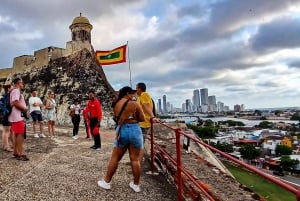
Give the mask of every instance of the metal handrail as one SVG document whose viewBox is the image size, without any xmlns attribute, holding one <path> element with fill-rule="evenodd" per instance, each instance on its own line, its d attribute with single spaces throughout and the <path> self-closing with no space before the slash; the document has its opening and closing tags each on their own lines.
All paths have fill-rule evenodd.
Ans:
<svg viewBox="0 0 300 201">
<path fill-rule="evenodd" d="M 250 171 L 255 173 L 260 176 L 289 191 L 297 196 L 297 201 L 300 201 L 300 191 L 294 187 L 280 180 L 273 176 L 263 172 L 256 168 L 246 163 L 235 158 L 230 155 L 219 150 L 205 143 L 196 137 L 184 132 L 179 128 L 174 128 L 162 122 L 157 122 L 161 125 L 170 129 L 174 131 L 176 135 L 176 160 L 172 158 L 169 154 L 168 157 L 173 164 L 177 166 L 177 173 L 178 201 L 182 201 L 183 198 L 182 193 L 182 180 L 181 178 L 183 173 L 198 187 L 200 191 L 204 193 L 206 197 L 210 200 L 214 200 L 199 184 L 184 167 L 182 167 L 181 156 L 181 152 L 180 135 L 184 136 L 192 140 L 196 143 L 200 144 L 207 148 L 236 163 Z M 154 172 L 154 145 L 159 147 L 160 146 L 156 143 L 154 141 L 153 127 L 153 123 L 151 120 L 151 127 L 150 138 L 151 150 L 150 154 L 151 164 L 151 171 Z"/>
</svg>

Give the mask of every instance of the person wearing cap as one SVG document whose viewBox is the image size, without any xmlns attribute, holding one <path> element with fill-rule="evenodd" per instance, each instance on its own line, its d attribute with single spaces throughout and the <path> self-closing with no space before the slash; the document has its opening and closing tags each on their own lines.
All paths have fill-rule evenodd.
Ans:
<svg viewBox="0 0 300 201">
<path fill-rule="evenodd" d="M 78 135 L 79 130 L 80 118 L 81 107 L 79 103 L 79 99 L 75 98 L 77 99 L 74 99 L 73 103 L 70 107 L 70 109 L 73 113 L 74 115 L 71 117 L 73 126 L 73 139 L 77 139 L 79 138 Z"/>
<path fill-rule="evenodd" d="M 145 121 L 144 114 L 141 107 L 137 102 L 132 100 L 136 90 L 132 90 L 131 87 L 126 86 L 119 90 L 119 94 L 117 99 L 113 102 L 112 106 L 113 108 L 117 126 L 116 129 L 116 137 L 114 141 L 114 146 L 111 158 L 109 162 L 106 174 L 104 179 L 98 181 L 98 186 L 107 190 L 111 189 L 111 181 L 113 176 L 116 171 L 119 162 L 122 158 L 126 151 L 128 150 L 129 156 L 131 163 L 132 170 L 133 176 L 133 180 L 129 184 L 130 188 L 137 193 L 141 191 L 140 184 L 141 167 L 140 164 L 139 157 L 143 149 L 143 137 L 139 122 Z"/>
<path fill-rule="evenodd" d="M 21 93 L 21 91 L 24 87 L 22 79 L 17 77 L 13 81 L 14 87 L 10 93 L 10 103 L 12 107 L 12 111 L 8 119 L 11 123 L 11 127 L 13 132 L 15 136 L 15 140 L 13 148 L 13 153 L 14 157 L 18 160 L 27 161 L 30 159 L 24 154 L 24 147 L 23 149 L 24 141 L 25 127 L 25 123 L 23 118 L 21 114 L 27 112 L 27 109 L 24 97 Z"/>
<path fill-rule="evenodd" d="M 101 138 L 99 130 L 100 125 L 102 118 L 102 107 L 100 101 L 96 98 L 94 90 L 90 90 L 88 94 L 89 96 L 89 100 L 87 104 L 87 109 L 90 115 L 89 118 L 90 127 L 92 135 L 94 139 L 94 145 L 89 148 L 91 148 L 96 150 L 100 150 L 101 146 Z"/>
<path fill-rule="evenodd" d="M 43 102 L 41 100 L 37 95 L 37 91 L 34 87 L 32 90 L 31 88 L 31 96 L 29 99 L 29 105 L 30 115 L 33 121 L 33 127 L 34 137 L 37 138 L 42 137 L 46 137 L 43 133 L 44 127 L 44 123 L 41 111 L 41 107 L 43 106 Z M 36 128 L 39 123 L 39 129 L 40 133 L 39 134 L 36 132 Z"/>
</svg>

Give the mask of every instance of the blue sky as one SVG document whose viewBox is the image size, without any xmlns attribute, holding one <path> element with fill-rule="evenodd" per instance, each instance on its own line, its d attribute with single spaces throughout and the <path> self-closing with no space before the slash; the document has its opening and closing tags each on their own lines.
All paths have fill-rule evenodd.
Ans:
<svg viewBox="0 0 300 201">
<path fill-rule="evenodd" d="M 156 100 L 165 94 L 167 98 L 175 107 L 179 107 L 188 99 L 192 99 L 193 89 L 208 88 L 208 95 L 216 95 L 217 101 L 223 102 L 231 108 L 236 104 L 245 104 L 246 108 L 278 107 L 283 106 L 300 106 L 300 89 L 298 84 L 300 76 L 300 17 L 300 0 L 276 0 L 268 1 L 254 0 L 250 1 L 230 0 L 209 1 L 189 0 L 182 1 L 168 0 L 163 1 L 153 0 L 106 0 L 63 0 L 42 1 L 30 0 L 2 0 L 0 10 L 0 68 L 12 67 L 13 57 L 24 55 L 33 55 L 36 50 L 51 46 L 64 48 L 67 41 L 71 40 L 71 34 L 68 28 L 74 18 L 78 16 L 80 12 L 89 19 L 93 26 L 92 35 L 92 44 L 95 50 L 109 50 L 129 42 L 133 87 L 138 82 L 142 81 L 146 83 L 149 91 Z M 128 63 L 102 67 L 110 83 L 117 90 L 125 85 L 130 85 Z"/>
</svg>

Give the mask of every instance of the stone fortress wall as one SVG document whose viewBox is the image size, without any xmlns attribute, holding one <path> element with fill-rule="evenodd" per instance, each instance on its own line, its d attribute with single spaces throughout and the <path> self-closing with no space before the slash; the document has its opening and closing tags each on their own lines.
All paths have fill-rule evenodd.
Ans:
<svg viewBox="0 0 300 201">
<path fill-rule="evenodd" d="M 18 56 L 13 59 L 13 67 L 9 68 L 0 69 L 0 83 L 1 85 L 5 84 L 9 84 L 10 79 L 9 79 L 12 75 L 24 72 L 24 71 L 29 70 L 33 68 L 40 68 L 48 65 L 51 59 L 55 59 L 68 56 L 80 51 L 85 48 L 90 51 L 92 51 L 91 38 L 91 31 L 93 27 L 89 22 L 89 20 L 81 15 L 81 12 L 79 17 L 74 18 L 73 22 L 69 27 L 71 31 L 72 35 L 72 41 L 66 42 L 66 48 L 62 48 L 50 46 L 36 51 L 34 51 L 34 55 L 24 55 Z"/>
<path fill-rule="evenodd" d="M 71 31 L 71 36 L 72 40 L 66 43 L 66 48 L 62 48 L 50 46 L 39 50 L 34 51 L 34 55 L 24 55 L 13 58 L 13 67 L 0 70 L 0 84 L 11 84 L 12 78 L 20 75 L 24 81 L 25 85 L 23 93 L 26 101 L 29 98 L 31 89 L 36 88 L 39 93 L 39 97 L 43 100 L 47 97 L 49 91 L 54 91 L 57 105 L 57 119 L 56 123 L 59 125 L 71 125 L 71 120 L 68 114 L 68 108 L 75 98 L 79 98 L 82 102 L 83 107 L 87 99 L 87 92 L 92 89 L 101 100 L 103 119 L 101 123 L 101 127 L 106 128 L 111 128 L 115 126 L 112 120 L 112 113 L 111 102 L 115 99 L 116 93 L 108 81 L 101 66 L 97 61 L 93 47 L 91 43 L 91 31 L 93 27 L 89 22 L 89 20 L 81 15 L 75 18 L 69 27 Z"/>
</svg>

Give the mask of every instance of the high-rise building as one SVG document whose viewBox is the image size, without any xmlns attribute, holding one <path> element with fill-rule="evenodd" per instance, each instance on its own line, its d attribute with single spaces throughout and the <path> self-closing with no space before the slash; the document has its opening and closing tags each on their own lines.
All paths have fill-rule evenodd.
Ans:
<svg viewBox="0 0 300 201">
<path fill-rule="evenodd" d="M 208 105 L 208 89 L 206 88 L 202 88 L 201 90 L 200 88 L 201 100 L 201 105 Z"/>
<path fill-rule="evenodd" d="M 245 111 L 245 105 L 243 104 L 241 104 L 241 111 Z"/>
<path fill-rule="evenodd" d="M 164 113 L 162 111 L 162 108 L 161 99 L 158 99 L 158 113 L 160 114 Z"/>
<path fill-rule="evenodd" d="M 190 99 L 186 99 L 186 103 L 185 101 L 186 105 L 186 112 L 192 112 L 192 103 Z"/>
<path fill-rule="evenodd" d="M 218 101 L 217 106 L 217 111 L 219 112 L 223 112 L 224 110 L 224 103 L 220 101 Z"/>
<path fill-rule="evenodd" d="M 167 102 L 167 108 L 166 106 L 167 110 L 168 113 L 171 112 L 171 106 L 170 102 Z"/>
<path fill-rule="evenodd" d="M 163 114 L 167 114 L 167 106 L 166 95 L 163 95 Z"/>
<path fill-rule="evenodd" d="M 217 111 L 216 96 L 212 95 L 213 96 L 208 96 L 208 111 L 212 111 L 213 112 Z"/>
<path fill-rule="evenodd" d="M 239 104 L 235 104 L 237 105 L 234 105 L 234 112 L 240 112 L 241 110 L 241 106 Z"/>
<path fill-rule="evenodd" d="M 230 110 L 229 106 L 226 106 L 225 104 L 224 108 L 224 112 L 226 112 L 230 111 Z"/>
<path fill-rule="evenodd" d="M 200 112 L 200 96 L 198 88 L 197 90 L 196 88 L 193 92 L 193 110 L 196 112 Z"/>
<path fill-rule="evenodd" d="M 201 89 L 200 90 L 201 106 L 201 110 L 203 113 L 207 113 L 208 111 L 208 90 L 207 88 L 203 88 Z"/>
<path fill-rule="evenodd" d="M 186 112 L 186 103 L 183 103 L 182 106 L 182 112 Z"/>
</svg>

